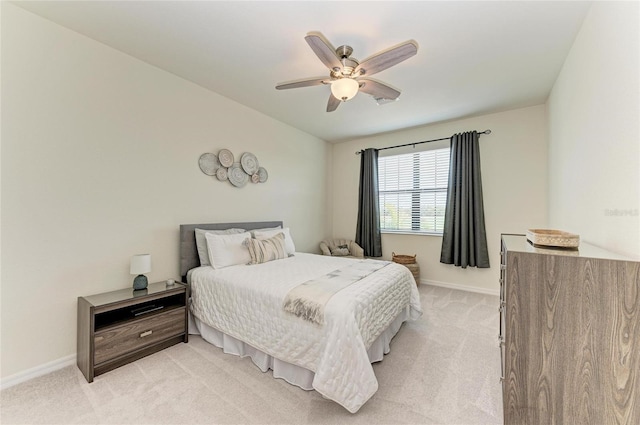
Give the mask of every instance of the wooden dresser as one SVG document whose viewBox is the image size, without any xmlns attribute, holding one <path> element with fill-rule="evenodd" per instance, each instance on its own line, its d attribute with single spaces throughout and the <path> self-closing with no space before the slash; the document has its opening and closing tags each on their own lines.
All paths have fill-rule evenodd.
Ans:
<svg viewBox="0 0 640 425">
<path fill-rule="evenodd" d="M 500 327 L 499 344 L 501 348 L 504 421 L 505 425 L 542 424 L 640 424 L 640 262 L 627 260 L 615 254 L 584 243 L 575 251 L 535 248 L 521 235 L 502 235 L 500 290 Z"/>
</svg>

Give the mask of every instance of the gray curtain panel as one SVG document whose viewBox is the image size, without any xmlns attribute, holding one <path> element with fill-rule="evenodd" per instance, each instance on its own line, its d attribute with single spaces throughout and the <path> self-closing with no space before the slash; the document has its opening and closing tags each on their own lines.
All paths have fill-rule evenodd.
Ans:
<svg viewBox="0 0 640 425">
<path fill-rule="evenodd" d="M 357 227 L 355 240 L 357 244 L 363 248 L 365 256 L 374 257 L 382 257 L 380 223 L 379 199 L 378 188 L 378 150 L 370 148 L 361 152 L 361 161 L 359 195 Z"/>
<path fill-rule="evenodd" d="M 484 216 L 478 133 L 475 131 L 453 135 L 451 139 L 450 165 L 443 237 L 440 262 L 465 268 L 469 266 L 481 268 L 490 268 Z"/>
</svg>

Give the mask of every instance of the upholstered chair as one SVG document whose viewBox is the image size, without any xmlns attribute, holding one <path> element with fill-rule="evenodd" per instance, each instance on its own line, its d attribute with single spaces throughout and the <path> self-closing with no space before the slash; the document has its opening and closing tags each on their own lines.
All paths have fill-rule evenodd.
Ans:
<svg viewBox="0 0 640 425">
<path fill-rule="evenodd" d="M 357 258 L 364 258 L 364 250 L 357 243 L 352 240 L 337 238 L 336 239 L 324 240 L 319 244 L 323 255 L 348 257 Z"/>
</svg>

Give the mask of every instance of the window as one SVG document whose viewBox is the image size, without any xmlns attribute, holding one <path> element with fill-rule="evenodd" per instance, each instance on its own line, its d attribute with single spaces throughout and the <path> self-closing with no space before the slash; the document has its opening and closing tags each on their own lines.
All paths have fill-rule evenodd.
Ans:
<svg viewBox="0 0 640 425">
<path fill-rule="evenodd" d="M 449 165 L 449 148 L 419 152 L 378 158 L 380 215 L 381 231 L 386 232 L 413 233 L 431 233 L 442 234 L 444 226 L 444 218 L 446 205 Z"/>
</svg>

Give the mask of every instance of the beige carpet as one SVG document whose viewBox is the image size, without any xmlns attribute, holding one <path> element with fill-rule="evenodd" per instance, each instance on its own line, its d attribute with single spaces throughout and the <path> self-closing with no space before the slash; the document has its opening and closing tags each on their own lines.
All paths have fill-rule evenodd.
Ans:
<svg viewBox="0 0 640 425">
<path fill-rule="evenodd" d="M 406 323 L 392 342 L 391 351 L 383 361 L 374 365 L 380 389 L 356 414 L 351 414 L 337 404 L 323 398 L 314 391 L 304 391 L 260 371 L 250 360 L 224 354 L 198 337 L 191 337 L 189 344 L 180 344 L 98 377 L 89 385 L 76 367 L 68 367 L 7 389 L 0 393 L 0 423 L 5 424 L 22 423 L 31 424 L 327 424 L 502 424 L 499 353 L 497 346 L 498 297 L 422 285 L 420 291 L 425 314 L 419 321 Z"/>
</svg>

